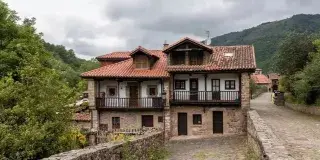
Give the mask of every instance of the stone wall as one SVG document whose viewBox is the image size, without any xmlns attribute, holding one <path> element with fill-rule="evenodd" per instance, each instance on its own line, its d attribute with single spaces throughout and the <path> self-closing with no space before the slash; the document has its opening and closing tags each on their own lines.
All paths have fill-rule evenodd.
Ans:
<svg viewBox="0 0 320 160">
<path fill-rule="evenodd" d="M 244 116 L 241 108 L 216 107 L 209 108 L 207 107 L 191 106 L 188 106 L 184 107 L 172 107 L 171 110 L 171 125 L 172 129 L 171 132 L 172 136 L 178 136 L 178 113 L 180 112 L 187 113 L 187 117 L 188 135 L 212 135 L 213 133 L 213 117 L 212 112 L 215 111 L 222 111 L 223 113 L 223 134 L 241 134 L 245 133 L 245 118 Z M 202 124 L 193 124 L 193 114 L 201 114 L 202 120 Z"/>
<path fill-rule="evenodd" d="M 120 117 L 120 128 L 125 129 L 129 129 L 142 128 L 142 115 L 152 115 L 153 117 L 153 127 L 158 128 L 163 128 L 164 124 L 163 123 L 164 120 L 162 111 L 128 111 L 124 112 L 116 111 L 100 111 L 100 115 L 99 120 L 100 120 L 100 124 L 107 124 L 108 128 L 108 130 L 111 130 L 112 128 L 112 117 Z M 162 117 L 162 122 L 159 122 L 157 118 Z"/>
<path fill-rule="evenodd" d="M 318 106 L 310 106 L 299 104 L 293 104 L 286 102 L 285 103 L 285 107 L 287 107 L 293 110 L 294 110 L 305 113 L 309 114 L 316 115 L 320 116 L 320 107 Z"/>
<path fill-rule="evenodd" d="M 260 159 L 269 160 L 293 160 L 293 158 L 289 155 L 287 150 L 273 132 L 265 123 L 260 117 L 258 113 L 254 110 L 252 110 L 248 112 L 247 126 L 248 146 L 251 150 L 255 152 L 260 158 Z"/>
<path fill-rule="evenodd" d="M 74 126 L 80 129 L 86 129 L 90 130 L 91 128 L 91 121 L 74 121 L 72 122 Z"/>
<path fill-rule="evenodd" d="M 95 160 L 118 160 L 123 159 L 122 156 L 126 150 L 130 150 L 132 152 L 131 156 L 135 156 L 142 160 L 150 159 L 147 157 L 151 147 L 152 148 L 164 147 L 164 132 L 154 133 L 154 134 L 137 137 L 133 140 L 129 141 L 130 143 L 125 142 L 113 143 L 105 143 L 94 146 L 92 146 L 82 149 L 77 150 L 73 150 L 66 152 L 54 155 L 48 158 L 43 159 L 46 160 L 88 160 L 86 159 Z"/>
</svg>

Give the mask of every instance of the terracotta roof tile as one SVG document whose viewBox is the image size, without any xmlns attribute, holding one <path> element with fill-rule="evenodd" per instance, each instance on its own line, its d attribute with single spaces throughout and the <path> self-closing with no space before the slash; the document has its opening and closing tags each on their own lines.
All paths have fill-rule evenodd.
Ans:
<svg viewBox="0 0 320 160">
<path fill-rule="evenodd" d="M 123 61 L 96 69 L 86 72 L 81 74 L 82 77 L 113 77 L 134 78 L 164 78 L 169 77 L 169 74 L 165 70 L 167 62 L 166 55 L 160 50 L 149 50 L 153 55 L 159 58 L 156 62 L 151 69 L 135 69 L 132 58 Z"/>
<path fill-rule="evenodd" d="M 151 52 L 148 50 L 140 46 L 137 47 L 139 48 L 137 48 L 130 53 L 129 55 L 131 56 L 136 53 L 140 51 L 150 56 L 153 56 L 158 58 L 157 55 L 156 55 L 152 52 Z"/>
<path fill-rule="evenodd" d="M 262 74 L 253 74 L 252 73 L 251 78 L 256 84 L 267 84 L 271 83 L 270 80 L 267 78 L 268 77 Z"/>
<path fill-rule="evenodd" d="M 130 57 L 130 53 L 131 52 L 127 51 L 122 52 L 124 51 L 120 52 L 114 52 L 100 56 L 96 57 L 98 60 L 109 59 L 128 59 L 132 57 Z"/>
<path fill-rule="evenodd" d="M 205 65 L 192 65 L 194 66 L 181 65 L 167 66 L 167 58 L 165 53 L 161 50 L 148 50 L 140 46 L 132 52 L 129 51 L 125 52 L 114 52 L 110 54 L 99 56 L 101 59 L 116 58 L 126 58 L 126 60 L 113 64 L 101 67 L 81 74 L 81 76 L 86 78 L 97 77 L 108 77 L 139 78 L 164 78 L 169 77 L 168 71 L 211 71 L 234 70 L 254 70 L 256 66 L 254 47 L 249 45 L 231 46 L 211 46 L 205 45 L 201 43 L 187 37 L 175 43 L 168 47 L 171 47 L 180 43 L 186 40 L 193 42 L 208 48 L 213 51 L 210 56 L 209 63 Z M 133 60 L 130 55 L 140 50 L 149 55 L 155 56 L 159 58 L 156 62 L 151 69 L 135 69 L 133 62 Z M 231 55 L 225 56 L 226 53 Z"/>
<path fill-rule="evenodd" d="M 204 44 L 198 41 L 192 39 L 188 37 L 185 37 L 181 39 L 174 43 L 169 45 L 170 46 L 167 46 L 165 50 L 162 51 L 165 52 L 171 49 L 175 46 L 176 46 L 185 41 L 188 41 L 201 46 L 207 48 L 208 50 L 212 50 L 211 46 Z"/>
<path fill-rule="evenodd" d="M 73 116 L 73 120 L 80 121 L 91 121 L 91 117 L 90 113 L 75 113 Z"/>
<path fill-rule="evenodd" d="M 207 65 L 202 65 L 190 66 L 182 65 L 168 66 L 167 69 L 169 72 L 172 71 L 205 71 L 218 70 L 216 71 L 223 70 L 229 70 L 250 69 L 256 69 L 255 55 L 253 46 L 247 45 L 240 45 L 238 46 L 214 46 L 212 47 L 213 51 L 213 54 L 211 54 L 209 62 Z M 225 53 L 230 53 L 233 55 L 231 56 L 225 56 Z"/>
</svg>

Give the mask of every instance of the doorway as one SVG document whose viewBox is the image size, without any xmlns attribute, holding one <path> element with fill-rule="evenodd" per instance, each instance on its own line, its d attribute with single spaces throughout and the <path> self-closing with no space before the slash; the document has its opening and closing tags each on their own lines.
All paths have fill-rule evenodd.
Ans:
<svg viewBox="0 0 320 160">
<path fill-rule="evenodd" d="M 178 113 L 178 135 L 187 135 L 187 113 Z"/>
<path fill-rule="evenodd" d="M 198 79 L 194 78 L 191 78 L 190 81 L 190 100 L 198 100 Z"/>
<path fill-rule="evenodd" d="M 214 135 L 216 133 L 223 133 L 223 112 L 221 111 L 213 111 L 213 131 Z"/>
<path fill-rule="evenodd" d="M 139 93 L 138 90 L 138 85 L 130 85 L 129 88 L 129 107 L 138 107 L 138 96 L 139 98 L 138 93 Z"/>
<path fill-rule="evenodd" d="M 212 100 L 220 100 L 220 79 L 212 79 Z"/>
</svg>

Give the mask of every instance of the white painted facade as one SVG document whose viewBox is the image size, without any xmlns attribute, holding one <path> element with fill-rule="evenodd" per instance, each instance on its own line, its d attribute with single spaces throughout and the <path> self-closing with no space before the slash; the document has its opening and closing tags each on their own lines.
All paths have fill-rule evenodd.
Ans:
<svg viewBox="0 0 320 160">
<path fill-rule="evenodd" d="M 218 74 L 207 74 L 207 78 L 206 82 L 207 86 L 207 91 L 212 91 L 212 79 L 219 79 L 220 81 L 220 100 L 235 100 L 240 98 L 238 92 L 233 92 L 235 91 L 239 91 L 240 81 L 240 75 L 236 73 L 222 73 Z M 198 91 L 205 91 L 205 75 L 203 74 L 175 74 L 174 79 L 175 80 L 185 80 L 185 89 L 174 89 L 174 86 L 172 86 L 173 90 L 178 92 L 174 92 L 174 96 L 181 99 L 182 100 L 189 100 L 190 88 L 190 78 L 197 78 L 198 80 Z M 205 95 L 207 98 L 206 100 L 212 100 L 212 92 L 207 92 L 206 96 L 204 92 L 199 92 L 198 95 L 198 100 L 205 100 Z M 225 86 L 225 81 L 228 80 L 234 80 L 235 82 L 235 89 L 226 89 Z M 171 84 L 174 85 L 174 83 Z"/>
<path fill-rule="evenodd" d="M 114 107 L 121 106 L 129 106 L 129 99 L 125 98 L 130 98 L 130 94 L 129 94 L 127 89 L 128 83 L 132 82 L 139 83 L 136 81 L 125 81 L 119 82 L 119 86 L 118 87 L 118 82 L 115 80 L 103 80 L 105 81 L 100 81 L 100 89 L 98 84 L 97 86 L 97 91 L 106 93 L 105 94 L 106 102 L 107 105 L 116 106 Z M 158 104 L 158 99 L 154 99 L 154 98 L 159 97 L 161 97 L 161 81 L 159 80 L 152 80 L 150 81 L 142 81 L 139 86 L 138 91 L 138 98 L 139 104 L 143 107 L 153 106 L 157 104 Z M 156 86 L 157 88 L 157 95 L 155 96 L 149 96 L 147 92 L 148 86 Z M 116 95 L 114 96 L 108 96 L 108 88 L 111 87 L 116 88 Z"/>
</svg>

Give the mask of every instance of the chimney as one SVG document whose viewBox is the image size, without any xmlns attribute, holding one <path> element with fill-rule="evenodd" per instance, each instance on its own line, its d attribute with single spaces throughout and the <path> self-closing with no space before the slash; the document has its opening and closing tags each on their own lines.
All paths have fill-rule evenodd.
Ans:
<svg viewBox="0 0 320 160">
<path fill-rule="evenodd" d="M 163 46 L 163 50 L 165 50 L 169 45 L 165 39 Z"/>
<path fill-rule="evenodd" d="M 262 69 L 256 69 L 255 74 L 259 74 L 258 75 L 262 74 Z"/>
</svg>

